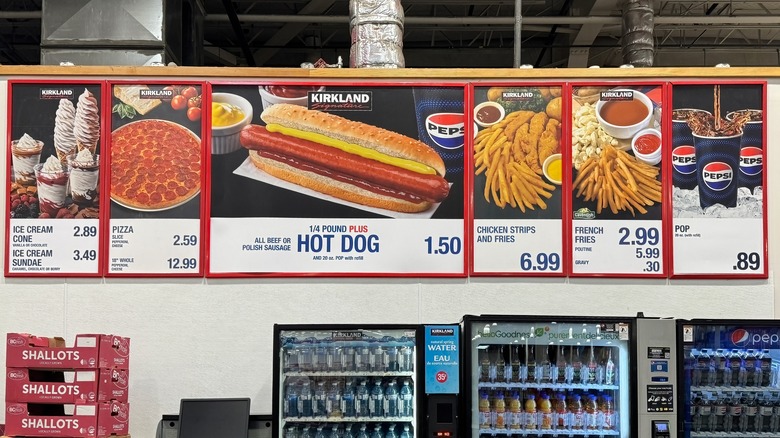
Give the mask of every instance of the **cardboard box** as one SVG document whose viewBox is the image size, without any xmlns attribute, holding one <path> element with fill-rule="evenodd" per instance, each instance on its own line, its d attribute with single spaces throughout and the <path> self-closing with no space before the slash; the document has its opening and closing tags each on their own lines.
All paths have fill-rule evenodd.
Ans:
<svg viewBox="0 0 780 438">
<path fill-rule="evenodd" d="M 52 371 L 31 370 L 24 368 L 7 368 L 6 373 L 6 390 L 5 401 L 10 402 L 33 403 L 90 403 L 113 401 L 128 402 L 128 370 L 108 369 L 104 368 L 96 370 Z"/>
<path fill-rule="evenodd" d="M 30 410 L 30 404 L 22 403 L 6 403 L 6 428 L 5 433 L 10 436 L 41 437 L 49 437 L 54 436 L 80 438 L 102 438 L 114 435 L 127 435 L 129 430 L 128 424 L 129 418 L 129 405 L 124 403 L 116 402 L 109 403 L 64 405 L 66 415 L 31 415 Z"/>
<path fill-rule="evenodd" d="M 106 368 L 129 369 L 129 355 L 130 339 L 118 336 L 97 334 L 82 334 L 76 335 L 75 346 L 66 348 L 64 339 L 57 337 L 39 337 L 21 333 L 8 333 L 6 347 L 6 366 L 14 368 L 53 369 L 89 369 Z"/>
</svg>

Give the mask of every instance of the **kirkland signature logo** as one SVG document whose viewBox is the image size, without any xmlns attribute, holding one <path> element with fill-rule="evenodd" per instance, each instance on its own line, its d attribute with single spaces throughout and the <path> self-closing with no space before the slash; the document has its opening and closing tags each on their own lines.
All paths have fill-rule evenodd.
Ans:
<svg viewBox="0 0 780 438">
<path fill-rule="evenodd" d="M 454 334 L 454 329 L 452 328 L 432 328 L 429 333 L 433 336 L 453 336 Z"/>
</svg>

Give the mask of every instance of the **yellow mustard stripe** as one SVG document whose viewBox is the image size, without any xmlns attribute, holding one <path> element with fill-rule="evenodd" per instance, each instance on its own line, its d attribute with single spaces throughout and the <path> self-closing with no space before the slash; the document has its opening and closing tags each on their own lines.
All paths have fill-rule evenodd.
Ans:
<svg viewBox="0 0 780 438">
<path fill-rule="evenodd" d="M 429 166 L 411 160 L 400 158 L 390 156 L 362 146 L 331 138 L 321 134 L 303 131 L 286 127 L 276 124 L 267 124 L 266 129 L 270 132 L 276 132 L 285 135 L 318 143 L 339 149 L 346 152 L 360 156 L 364 158 L 373 160 L 405 169 L 422 174 L 436 174 L 436 170 Z"/>
</svg>

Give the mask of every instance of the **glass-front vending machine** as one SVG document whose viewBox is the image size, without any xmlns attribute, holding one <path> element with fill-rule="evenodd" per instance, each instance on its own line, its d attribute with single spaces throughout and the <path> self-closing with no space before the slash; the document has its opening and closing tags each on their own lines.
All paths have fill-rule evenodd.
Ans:
<svg viewBox="0 0 780 438">
<path fill-rule="evenodd" d="M 275 438 L 416 438 L 420 430 L 420 403 L 418 399 L 422 386 L 418 349 L 422 326 L 374 325 L 275 325 L 274 332 L 274 378 L 273 431 Z"/>
<path fill-rule="evenodd" d="M 680 395 L 681 414 L 679 420 L 679 429 L 683 438 L 735 437 L 780 437 L 780 388 L 778 384 L 778 367 L 780 363 L 780 322 L 772 320 L 677 320 Z"/>
<path fill-rule="evenodd" d="M 629 438 L 637 435 L 632 419 L 635 378 L 635 318 L 617 318 L 514 316 L 466 316 L 463 320 L 463 360 L 465 364 L 462 397 L 464 421 L 463 434 L 475 438 L 500 437 L 543 437 L 566 436 L 614 437 Z"/>
</svg>

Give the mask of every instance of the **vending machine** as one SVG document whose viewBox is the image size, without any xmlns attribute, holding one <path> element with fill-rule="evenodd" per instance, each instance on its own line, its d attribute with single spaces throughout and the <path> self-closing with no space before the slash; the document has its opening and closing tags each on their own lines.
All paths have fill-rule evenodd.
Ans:
<svg viewBox="0 0 780 438">
<path fill-rule="evenodd" d="M 274 325 L 274 365 L 273 438 L 416 438 L 426 436 L 456 438 L 459 383 L 459 326 L 381 325 L 278 325 Z"/>
<path fill-rule="evenodd" d="M 778 384 L 778 367 L 780 363 L 780 322 L 772 320 L 703 320 L 677 320 L 677 332 L 679 357 L 678 362 L 680 389 L 679 400 L 680 408 L 679 428 L 682 438 L 728 437 L 736 436 L 755 437 L 780 437 L 780 388 Z"/>
<path fill-rule="evenodd" d="M 478 438 L 509 436 L 538 437 L 568 436 L 611 437 L 627 438 L 636 436 L 636 426 L 631 414 L 635 411 L 635 342 L 636 318 L 617 318 L 514 316 L 466 316 L 463 320 L 463 343 L 464 380 L 462 393 L 463 435 Z"/>
</svg>

